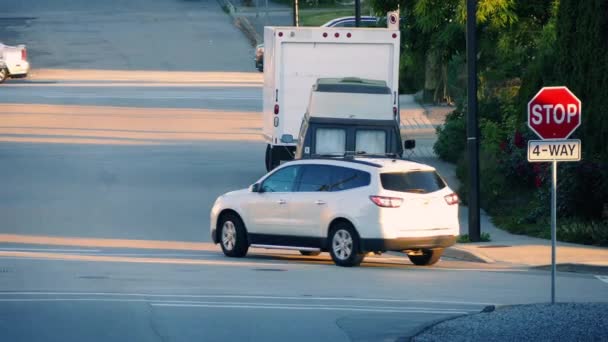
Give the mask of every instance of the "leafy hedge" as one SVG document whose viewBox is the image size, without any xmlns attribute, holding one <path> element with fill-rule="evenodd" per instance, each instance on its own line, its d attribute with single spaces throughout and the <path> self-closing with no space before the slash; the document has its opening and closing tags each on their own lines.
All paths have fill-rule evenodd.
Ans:
<svg viewBox="0 0 608 342">
<path fill-rule="evenodd" d="M 574 136 L 583 142 L 583 161 L 576 163 L 560 163 L 558 177 L 558 236 L 562 241 L 608 245 L 608 116 L 604 113 L 608 105 L 608 0 L 532 0 L 524 1 L 502 0 L 478 0 L 479 71 L 480 187 L 481 205 L 491 214 L 498 225 L 513 232 L 545 237 L 549 235 L 550 164 L 546 163 L 528 163 L 526 157 L 527 140 L 537 139 L 526 126 L 526 103 L 543 86 L 566 85 L 583 101 L 583 123 Z M 465 103 L 465 87 L 464 0 L 435 1 L 431 0 L 373 0 L 378 11 L 395 8 L 398 3 L 408 22 L 402 35 L 401 87 L 408 90 L 442 86 L 457 103 Z M 457 175 L 461 181 L 460 196 L 466 201 L 469 186 L 467 169 L 465 107 L 460 104 L 437 131 L 438 139 L 433 149 L 443 159 L 457 164 Z M 442 70 L 441 76 L 432 70 Z"/>
</svg>

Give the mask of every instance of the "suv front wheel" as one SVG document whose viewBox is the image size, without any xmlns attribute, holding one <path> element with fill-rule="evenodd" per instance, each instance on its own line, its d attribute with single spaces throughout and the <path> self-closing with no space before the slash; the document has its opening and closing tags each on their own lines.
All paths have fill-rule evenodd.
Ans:
<svg viewBox="0 0 608 342">
<path fill-rule="evenodd" d="M 8 77 L 8 70 L 5 68 L 1 66 L 0 67 L 0 83 L 3 83 Z"/>
<path fill-rule="evenodd" d="M 229 257 L 244 257 L 247 253 L 249 247 L 248 243 L 246 230 L 242 221 L 236 214 L 225 214 L 220 222 L 218 235 L 220 244 L 224 254 Z"/>
<path fill-rule="evenodd" d="M 360 253 L 359 246 L 359 238 L 353 227 L 346 223 L 338 223 L 331 231 L 329 238 L 329 249 L 332 259 L 336 265 L 346 267 L 358 266 L 362 261 L 365 255 Z"/>
</svg>

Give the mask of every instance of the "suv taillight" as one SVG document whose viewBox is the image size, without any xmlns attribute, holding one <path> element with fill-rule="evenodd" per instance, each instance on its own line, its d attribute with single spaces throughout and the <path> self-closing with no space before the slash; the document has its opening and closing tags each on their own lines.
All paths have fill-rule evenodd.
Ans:
<svg viewBox="0 0 608 342">
<path fill-rule="evenodd" d="M 374 196 L 370 196 L 371 201 L 380 207 L 391 208 L 396 208 L 400 207 L 404 199 L 400 198 L 392 197 Z"/>
<path fill-rule="evenodd" d="M 27 52 L 26 48 L 23 48 L 21 51 L 21 57 L 23 61 L 26 61 L 27 59 Z"/>
<path fill-rule="evenodd" d="M 455 193 L 454 193 L 444 196 L 444 198 L 447 204 L 450 205 L 456 204 L 459 203 L 459 198 L 457 194 Z"/>
</svg>

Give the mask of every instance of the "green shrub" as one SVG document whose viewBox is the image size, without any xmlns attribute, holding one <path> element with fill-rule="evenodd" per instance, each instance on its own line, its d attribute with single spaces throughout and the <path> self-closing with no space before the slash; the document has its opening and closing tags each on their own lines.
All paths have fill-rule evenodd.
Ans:
<svg viewBox="0 0 608 342">
<path fill-rule="evenodd" d="M 436 129 L 437 139 L 433 147 L 434 152 L 442 159 L 449 162 L 455 163 L 463 156 L 466 146 L 466 130 L 465 119 L 462 110 L 456 109 L 446 117 L 445 123 Z"/>
<path fill-rule="evenodd" d="M 557 233 L 557 237 L 559 241 L 578 243 L 592 245 L 608 246 L 608 221 L 591 221 L 589 222 L 572 220 L 563 224 L 558 222 Z"/>
<path fill-rule="evenodd" d="M 460 243 L 468 243 L 472 242 L 468 234 L 464 234 L 459 236 L 457 242 Z M 480 242 L 490 242 L 491 240 L 490 234 L 486 232 L 482 232 L 480 235 Z"/>
</svg>

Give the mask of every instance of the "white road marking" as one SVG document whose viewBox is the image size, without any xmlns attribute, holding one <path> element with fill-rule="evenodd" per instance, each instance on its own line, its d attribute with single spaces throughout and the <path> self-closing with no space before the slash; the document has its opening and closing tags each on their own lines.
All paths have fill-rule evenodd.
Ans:
<svg viewBox="0 0 608 342">
<path fill-rule="evenodd" d="M 216 266 L 249 267 L 260 267 L 264 266 L 271 267 L 276 267 L 280 265 L 295 267 L 305 267 L 309 265 L 301 264 L 290 264 L 282 262 L 260 262 L 252 260 L 250 261 L 231 261 L 226 258 L 165 258 L 143 257 L 128 257 L 114 256 L 110 254 L 103 255 L 99 254 L 71 253 L 73 254 L 61 253 L 29 252 L 13 251 L 0 251 L 0 259 L 19 260 L 67 261 L 90 262 L 117 262 L 121 263 L 170 264 L 195 265 Z"/>
<path fill-rule="evenodd" d="M 58 82 L 56 83 L 13 83 L 4 85 L 3 88 L 14 90 L 20 88 L 28 88 L 30 87 L 45 88 L 51 87 L 56 88 L 70 87 L 89 88 L 114 88 L 141 87 L 153 89 L 164 88 L 261 88 L 264 83 L 240 82 L 200 82 L 178 83 L 164 83 L 134 82 L 116 83 L 118 82 L 107 82 L 103 83 L 97 82 Z"/>
<path fill-rule="evenodd" d="M 451 308 L 411 307 L 391 307 L 340 305 L 324 305 L 268 303 L 240 302 L 203 302 L 181 301 L 162 301 L 143 299 L 118 299 L 96 298 L 12 298 L 8 299 L 0 299 L 0 302 L 34 302 L 38 303 L 49 302 L 103 302 L 126 303 L 148 303 L 152 306 L 165 307 L 186 307 L 209 308 L 253 309 L 297 310 L 314 310 L 337 311 L 372 312 L 397 313 L 418 313 L 441 314 L 466 314 L 476 312 L 479 310 L 468 310 L 464 308 L 455 309 Z"/>
<path fill-rule="evenodd" d="M 206 251 L 201 251 L 199 254 L 191 253 L 129 253 L 111 252 L 94 249 L 57 249 L 35 248 L 0 248 L 0 252 L 6 251 L 7 252 L 17 251 L 30 252 L 62 252 L 85 253 L 95 253 L 95 255 L 104 256 L 129 257 L 206 257 L 206 258 L 210 257 L 225 258 L 223 255 L 216 252 Z M 18 259 L 31 259 L 27 257 L 22 257 Z"/>
<path fill-rule="evenodd" d="M 30 251 L 41 252 L 39 251 L 46 252 L 65 252 L 86 253 L 98 253 L 102 251 L 95 249 L 59 249 L 37 248 L 20 248 L 16 247 L 14 248 L 6 247 L 2 247 L 4 248 L 0 248 L 0 251 Z"/>
<path fill-rule="evenodd" d="M 90 260 L 94 261 L 110 261 L 140 263 L 170 263 L 162 258 L 173 258 L 174 263 L 185 263 L 205 265 L 213 265 L 218 262 L 228 266 L 260 266 L 265 265 L 280 266 L 309 266 L 313 264 L 298 261 L 303 257 L 292 254 L 280 254 L 252 253 L 252 255 L 275 257 L 275 259 L 262 262 L 254 258 L 248 259 L 251 261 L 231 262 L 219 253 L 211 251 L 202 251 L 198 253 L 126 253 L 98 250 L 70 249 L 0 248 L 0 259 L 19 260 L 64 260 L 87 261 L 73 259 L 77 257 L 104 258 L 133 258 L 122 260 Z M 429 272 L 442 271 L 446 272 L 459 271 L 482 272 L 529 272 L 529 269 L 514 269 L 510 268 L 496 269 L 441 267 L 443 266 L 428 268 L 415 268 L 405 258 L 393 257 L 369 257 L 363 264 L 364 268 L 366 263 L 389 266 L 410 266 L 414 271 Z M 310 261 L 317 261 L 330 262 L 330 258 L 311 258 Z M 13 255 L 17 253 L 27 254 L 29 251 L 33 255 Z M 49 254 L 40 256 L 35 254 L 45 252 Z M 59 254 L 70 252 L 74 254 Z"/>
<path fill-rule="evenodd" d="M 209 306 L 214 307 L 217 305 L 222 306 L 251 306 L 264 308 L 283 307 L 287 306 L 294 307 L 311 308 L 309 309 L 320 308 L 348 309 L 359 310 L 406 310 L 409 312 L 416 312 L 429 310 L 440 311 L 450 313 L 461 313 L 471 311 L 464 308 L 443 308 L 421 307 L 412 307 L 402 306 L 398 307 L 390 306 L 372 306 L 350 305 L 303 304 L 293 303 L 289 304 L 279 303 L 234 302 L 206 301 L 179 301 L 165 300 L 161 301 L 157 300 L 141 299 L 125 299 L 89 298 L 10 298 L 8 299 L 0 299 L 0 302 L 94 302 L 149 302 L 153 305 L 164 306 Z"/>
<path fill-rule="evenodd" d="M 529 272 L 529 270 L 527 269 L 513 269 L 509 268 L 501 269 L 486 269 L 464 268 L 449 268 L 437 267 L 434 267 L 430 268 L 421 268 L 418 270 L 427 270 L 432 271 L 430 270 L 451 271 L 461 271 L 482 272 L 502 272 L 506 273 L 511 272 Z"/>
<path fill-rule="evenodd" d="M 246 101 L 255 100 L 262 100 L 262 96 L 233 96 L 219 95 L 210 96 L 203 93 L 196 95 L 176 95 L 172 96 L 151 94 L 147 95 L 109 95 L 87 94 L 55 94 L 39 95 L 40 97 L 47 98 L 68 99 L 72 98 L 85 99 L 135 99 L 156 100 L 179 99 L 209 100 L 242 100 Z"/>
<path fill-rule="evenodd" d="M 215 252 L 207 251 L 209 252 L 202 252 L 199 254 L 190 253 L 186 254 L 186 253 L 182 254 L 176 253 L 119 253 L 121 252 L 115 253 L 103 253 L 99 255 L 106 256 L 129 257 L 204 257 L 206 258 L 211 257 L 215 257 L 225 259 L 225 255 Z"/>
<path fill-rule="evenodd" d="M 36 296 L 51 296 L 55 295 L 66 296 L 100 296 L 115 297 L 119 296 L 130 297 L 187 298 L 245 299 L 287 300 L 327 301 L 342 301 L 365 302 L 422 303 L 444 304 L 463 305 L 478 306 L 501 305 L 497 303 L 477 302 L 451 301 L 416 299 L 399 299 L 377 298 L 336 297 L 293 296 L 277 296 L 255 295 L 209 295 L 187 294 L 155 294 L 133 293 L 94 292 L 48 292 L 22 291 L 20 292 L 0 292 L 0 297 L 5 296 L 21 296 L 25 295 Z"/>
<path fill-rule="evenodd" d="M 366 308 L 362 309 L 333 307 L 318 307 L 296 306 L 275 306 L 253 305 L 241 305 L 201 304 L 182 304 L 160 303 L 152 303 L 151 306 L 164 307 L 191 307 L 214 308 L 248 309 L 263 309 L 286 310 L 309 310 L 338 311 L 365 312 L 399 313 L 415 313 L 438 314 L 466 314 L 471 313 L 466 311 L 453 311 L 433 310 L 430 308 L 427 310 L 407 310 L 395 308 L 396 309 L 380 309 Z"/>
<path fill-rule="evenodd" d="M 594 276 L 599 280 L 603 282 L 608 284 L 608 276 L 598 275 Z"/>
</svg>

